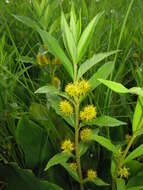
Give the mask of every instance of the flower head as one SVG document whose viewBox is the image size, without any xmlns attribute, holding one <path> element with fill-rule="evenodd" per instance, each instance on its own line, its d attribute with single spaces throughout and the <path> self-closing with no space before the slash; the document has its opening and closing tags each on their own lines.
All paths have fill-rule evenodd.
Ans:
<svg viewBox="0 0 143 190">
<path fill-rule="evenodd" d="M 42 54 L 44 55 L 41 55 L 40 52 L 38 52 L 37 57 L 37 61 L 39 65 L 45 65 L 49 64 L 50 60 L 48 59 L 47 59 L 46 55 Z"/>
<path fill-rule="evenodd" d="M 69 83 L 70 84 L 66 85 L 65 89 L 65 93 L 66 91 L 70 96 L 75 97 L 73 96 L 78 96 L 78 91 L 77 84 Z"/>
<path fill-rule="evenodd" d="M 66 100 L 64 100 L 60 102 L 60 110 L 66 115 L 71 115 L 73 112 L 73 108 L 71 104 Z"/>
<path fill-rule="evenodd" d="M 81 129 L 80 136 L 81 140 L 84 142 L 88 141 L 90 137 L 91 133 L 91 129 L 87 128 L 86 128 L 82 130 Z"/>
<path fill-rule="evenodd" d="M 78 84 L 78 90 L 80 95 L 84 95 L 90 90 L 90 86 L 88 82 L 89 81 L 83 80 L 81 80 Z"/>
<path fill-rule="evenodd" d="M 68 139 L 66 140 L 62 143 L 61 148 L 64 152 L 72 152 L 74 149 L 74 144 L 70 141 L 72 140 Z"/>
<path fill-rule="evenodd" d="M 70 169 L 76 171 L 77 169 L 77 164 L 74 162 L 69 164 Z"/>
<path fill-rule="evenodd" d="M 89 181 L 93 181 L 97 176 L 97 172 L 95 170 L 89 169 L 87 172 L 87 177 Z"/>
<path fill-rule="evenodd" d="M 83 120 L 87 122 L 95 118 L 97 113 L 96 112 L 96 107 L 93 106 L 93 105 L 89 105 L 85 107 L 83 111 L 80 112 L 80 116 L 81 120 Z"/>
<path fill-rule="evenodd" d="M 67 92 L 70 96 L 74 97 L 75 96 L 79 96 L 84 95 L 89 91 L 90 87 L 89 83 L 85 80 L 82 80 L 82 81 L 74 83 L 69 83 L 65 88 L 65 92 Z"/>
<path fill-rule="evenodd" d="M 120 176 L 121 178 L 125 177 L 123 178 L 128 178 L 129 174 L 129 168 L 126 168 L 124 165 L 124 167 L 119 169 L 118 172 L 118 176 Z"/>
</svg>

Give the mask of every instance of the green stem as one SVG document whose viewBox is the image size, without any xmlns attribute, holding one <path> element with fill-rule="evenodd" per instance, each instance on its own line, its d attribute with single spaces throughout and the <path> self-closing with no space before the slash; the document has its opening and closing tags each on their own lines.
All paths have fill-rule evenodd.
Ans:
<svg viewBox="0 0 143 190">
<path fill-rule="evenodd" d="M 76 99 L 75 112 L 75 146 L 76 160 L 78 171 L 78 172 L 80 179 L 80 190 L 84 190 L 83 179 L 83 177 L 81 167 L 80 158 L 78 145 L 79 143 L 79 101 L 80 100 Z"/>
</svg>

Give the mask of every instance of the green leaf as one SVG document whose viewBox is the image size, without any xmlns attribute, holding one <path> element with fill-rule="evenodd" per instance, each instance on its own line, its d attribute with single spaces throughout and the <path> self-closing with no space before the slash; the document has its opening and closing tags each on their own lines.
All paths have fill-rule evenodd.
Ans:
<svg viewBox="0 0 143 190">
<path fill-rule="evenodd" d="M 103 181 L 101 178 L 98 177 L 97 176 L 93 182 L 98 186 L 109 186 L 109 184 Z"/>
<path fill-rule="evenodd" d="M 143 144 L 142 144 L 139 146 L 130 153 L 125 160 L 124 163 L 126 163 L 142 155 L 143 155 Z"/>
<path fill-rule="evenodd" d="M 77 33 L 76 44 L 78 42 L 81 34 L 81 8 L 79 12 L 79 17 L 77 22 L 76 25 L 76 35 Z"/>
<path fill-rule="evenodd" d="M 133 187 L 127 188 L 127 190 L 143 190 L 143 186 L 135 186 Z"/>
<path fill-rule="evenodd" d="M 81 158 L 84 154 L 85 154 L 88 149 L 88 145 L 81 142 L 79 144 L 79 154 Z"/>
<path fill-rule="evenodd" d="M 138 98 L 136 106 L 134 113 L 132 127 L 133 133 L 135 133 L 138 127 L 142 117 L 143 117 L 143 98 L 139 97 Z"/>
<path fill-rule="evenodd" d="M 39 94 L 44 93 L 48 93 L 55 94 L 59 94 L 59 91 L 56 87 L 49 84 L 49 85 L 44 86 L 39 88 L 39 89 L 34 92 L 37 93 L 41 93 Z"/>
<path fill-rule="evenodd" d="M 136 137 L 139 136 L 143 134 L 143 127 L 139 129 L 134 132 L 134 136 Z"/>
<path fill-rule="evenodd" d="M 39 29 L 38 31 L 40 35 L 43 40 L 43 41 L 47 46 L 49 51 L 63 63 L 63 65 L 73 80 L 73 69 L 72 64 L 65 54 L 64 52 L 57 41 L 53 36 L 46 32 L 47 31 L 41 30 Z"/>
<path fill-rule="evenodd" d="M 143 172 L 141 171 L 134 176 L 130 178 L 129 179 L 128 183 L 127 184 L 127 190 L 143 190 Z"/>
<path fill-rule="evenodd" d="M 72 33 L 75 43 L 77 42 L 77 36 L 76 23 L 76 15 L 73 2 L 72 3 L 70 17 L 70 29 Z"/>
<path fill-rule="evenodd" d="M 62 188 L 57 185 L 46 180 L 42 180 L 35 177 L 31 170 L 27 170 L 21 169 L 14 165 L 4 165 L 0 164 L 0 174 L 1 180 L 5 182 L 6 184 L 5 190 L 35 190 L 33 189 L 40 190 L 50 189 L 53 190 L 63 190 L 63 188 Z"/>
<path fill-rule="evenodd" d="M 99 78 L 106 79 L 112 72 L 114 67 L 114 63 L 112 62 L 108 62 L 106 63 L 98 69 L 96 73 L 88 80 L 90 81 L 88 81 L 91 87 L 91 90 L 94 90 L 100 83 L 99 79 L 98 81 Z"/>
<path fill-rule="evenodd" d="M 87 123 L 89 125 L 96 125 L 102 127 L 114 127 L 124 125 L 126 125 L 126 123 L 118 120 L 115 118 L 108 116 L 104 115 L 102 116 L 101 116 L 97 118 L 91 122 Z"/>
<path fill-rule="evenodd" d="M 110 56 L 116 53 L 118 51 L 112 51 L 110 52 L 100 53 L 93 55 L 93 57 L 89 59 L 82 64 L 81 65 L 79 68 L 77 78 L 78 81 L 83 75 L 84 74 L 92 67 L 101 61 L 109 56 Z"/>
<path fill-rule="evenodd" d="M 138 95 L 143 96 L 143 90 L 139 87 L 135 87 L 128 89 L 125 87 L 120 83 L 115 82 L 113 81 L 101 79 L 98 79 L 99 81 L 109 88 L 117 93 L 129 93 Z"/>
<path fill-rule="evenodd" d="M 67 153 L 62 152 L 60 153 L 59 153 L 52 157 L 48 162 L 45 168 L 45 170 L 47 170 L 51 167 L 55 165 L 60 164 L 67 162 L 67 161 L 71 156 L 71 155 Z"/>
<path fill-rule="evenodd" d="M 90 140 L 92 140 L 98 142 L 98 143 L 112 152 L 115 152 L 116 151 L 116 147 L 112 144 L 110 140 L 102 136 L 96 135 L 95 133 L 91 135 Z"/>
<path fill-rule="evenodd" d="M 91 40 L 94 30 L 94 29 L 103 13 L 102 11 L 102 13 L 98 13 L 92 20 L 85 29 L 82 34 L 78 43 L 77 52 L 77 63 L 79 62 L 85 53 Z"/>
<path fill-rule="evenodd" d="M 18 145 L 19 146 L 21 147 L 24 154 L 25 160 L 25 166 L 28 168 L 35 168 L 40 162 L 41 153 L 44 145 L 45 145 L 46 141 L 46 140 L 44 137 L 43 139 L 45 131 L 38 125 L 27 117 L 26 116 L 22 116 L 19 121 L 15 132 L 16 141 Z"/>
<path fill-rule="evenodd" d="M 121 84 L 116 82 L 110 81 L 111 80 L 98 79 L 99 81 L 112 90 L 118 93 L 128 93 L 128 89 Z"/>
<path fill-rule="evenodd" d="M 78 177 L 77 171 L 72 170 L 69 165 L 68 163 L 62 163 L 61 165 L 64 167 L 73 178 L 74 179 L 78 182 L 80 182 L 79 175 Z"/>
<path fill-rule="evenodd" d="M 29 27 L 33 28 L 34 29 L 40 29 L 37 23 L 31 19 L 27 17 L 23 16 L 16 15 L 12 14 L 12 17 L 13 15 L 15 19 L 16 17 L 16 19 Z"/>
<path fill-rule="evenodd" d="M 126 190 L 125 180 L 121 178 L 117 178 L 116 181 L 117 186 L 117 190 Z"/>
<path fill-rule="evenodd" d="M 73 63 L 76 63 L 76 56 L 77 58 L 76 51 L 77 53 L 75 42 L 73 36 L 73 34 L 71 32 L 66 20 L 63 12 L 62 11 L 61 22 L 61 26 L 63 34 L 64 41 L 66 42 L 66 47 L 67 45 L 68 51 L 69 51 L 72 58 Z"/>
</svg>

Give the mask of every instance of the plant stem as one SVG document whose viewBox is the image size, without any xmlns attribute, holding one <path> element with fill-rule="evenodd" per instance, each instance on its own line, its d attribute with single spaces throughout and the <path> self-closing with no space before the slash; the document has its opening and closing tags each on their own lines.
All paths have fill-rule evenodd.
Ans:
<svg viewBox="0 0 143 190">
<path fill-rule="evenodd" d="M 78 145 L 79 143 L 79 101 L 77 97 L 76 101 L 75 110 L 75 146 L 76 160 L 78 171 L 78 172 L 80 179 L 80 190 L 84 190 L 83 179 L 83 177 L 81 167 L 80 158 Z"/>
</svg>

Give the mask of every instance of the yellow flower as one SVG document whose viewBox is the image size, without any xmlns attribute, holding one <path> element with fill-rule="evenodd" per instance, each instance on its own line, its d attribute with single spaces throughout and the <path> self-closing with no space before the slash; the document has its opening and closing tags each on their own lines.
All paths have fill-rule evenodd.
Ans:
<svg viewBox="0 0 143 190">
<path fill-rule="evenodd" d="M 91 129 L 87 128 L 83 129 L 80 133 L 80 137 L 83 142 L 85 142 L 89 140 L 91 133 Z"/>
<path fill-rule="evenodd" d="M 82 80 L 82 81 L 74 83 L 69 83 L 65 88 L 65 92 L 66 92 L 71 96 L 73 97 L 76 96 L 84 95 L 89 91 L 90 87 L 89 83 L 85 80 Z"/>
<path fill-rule="evenodd" d="M 119 169 L 118 172 L 118 176 L 120 176 L 121 178 L 125 177 L 123 178 L 128 178 L 129 174 L 129 168 L 126 168 L 124 165 L 124 167 Z"/>
<path fill-rule="evenodd" d="M 97 115 L 96 111 L 96 107 L 93 106 L 93 105 L 89 105 L 85 107 L 83 111 L 80 112 L 80 116 L 81 120 L 83 120 L 87 122 L 95 118 L 96 118 L 96 113 Z"/>
<path fill-rule="evenodd" d="M 69 164 L 70 169 L 76 171 L 77 169 L 77 164 L 74 162 Z"/>
<path fill-rule="evenodd" d="M 84 95 L 90 90 L 90 86 L 88 82 L 89 81 L 83 80 L 79 82 L 78 85 L 78 90 L 80 95 Z"/>
<path fill-rule="evenodd" d="M 87 176 L 88 180 L 93 181 L 97 176 L 97 172 L 91 169 L 90 168 L 87 172 Z"/>
<path fill-rule="evenodd" d="M 60 102 L 60 110 L 66 115 L 71 115 L 73 112 L 73 108 L 71 104 L 66 100 L 64 100 Z"/>
<path fill-rule="evenodd" d="M 56 87 L 59 88 L 60 87 L 60 83 L 61 83 L 59 78 L 55 76 L 52 80 L 52 84 Z"/>
<path fill-rule="evenodd" d="M 78 96 L 78 93 L 77 84 L 69 83 L 67 86 L 66 84 L 65 91 L 66 92 L 71 96 L 73 97 L 74 96 Z"/>
<path fill-rule="evenodd" d="M 56 58 L 53 59 L 53 64 L 56 65 L 57 65 L 61 64 L 59 60 Z"/>
<path fill-rule="evenodd" d="M 70 141 L 72 140 L 68 139 L 66 140 L 62 143 L 61 148 L 64 152 L 72 152 L 74 149 L 74 144 Z"/>
</svg>

